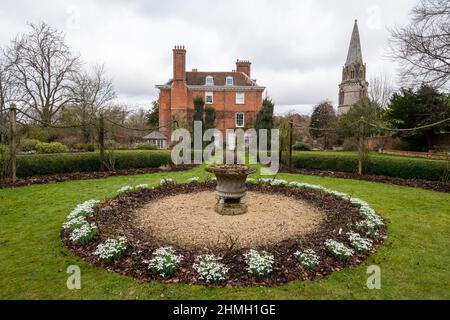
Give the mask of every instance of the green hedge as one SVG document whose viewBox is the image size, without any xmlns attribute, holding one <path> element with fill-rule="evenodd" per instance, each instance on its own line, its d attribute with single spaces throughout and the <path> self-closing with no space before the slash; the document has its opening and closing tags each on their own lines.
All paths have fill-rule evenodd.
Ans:
<svg viewBox="0 0 450 320">
<path fill-rule="evenodd" d="M 366 170 L 367 174 L 379 175 L 409 179 L 420 179 L 437 181 L 441 181 L 448 172 L 448 166 L 446 161 L 425 159 L 407 157 L 376 155 L 369 155 L 369 161 Z M 345 153 L 309 152 L 294 152 L 292 159 L 293 166 L 299 168 L 334 171 L 349 172 L 357 172 L 358 163 L 356 154 Z"/>
<path fill-rule="evenodd" d="M 90 172 L 99 171 L 100 165 L 98 152 L 91 152 L 87 153 L 74 153 L 52 154 L 18 155 L 17 160 L 17 177 L 26 177 L 53 174 L 80 172 Z M 151 151 L 138 150 L 134 151 L 115 151 L 115 169 L 123 169 L 146 168 L 157 167 L 171 163 L 170 151 Z"/>
</svg>

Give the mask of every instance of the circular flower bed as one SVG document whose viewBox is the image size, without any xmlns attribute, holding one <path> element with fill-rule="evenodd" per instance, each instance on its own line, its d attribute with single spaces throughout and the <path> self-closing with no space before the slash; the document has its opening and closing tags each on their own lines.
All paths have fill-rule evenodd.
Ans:
<svg viewBox="0 0 450 320">
<path fill-rule="evenodd" d="M 118 195 L 101 204 L 95 200 L 90 200 L 79 205 L 70 213 L 62 228 L 61 237 L 66 246 L 83 258 L 96 265 L 103 266 L 109 270 L 144 280 L 157 279 L 163 282 L 215 285 L 234 287 L 281 284 L 294 280 L 303 280 L 321 277 L 348 266 L 360 263 L 376 250 L 385 238 L 385 223 L 366 202 L 343 193 L 327 189 L 321 186 L 273 179 L 247 179 L 248 191 L 268 196 L 275 194 L 307 202 L 325 214 L 324 218 L 317 227 L 304 234 L 277 242 L 251 247 L 238 247 L 231 241 L 225 246 L 205 248 L 200 246 L 182 246 L 175 243 L 169 243 L 149 232 L 144 232 L 135 225 L 134 213 L 148 203 L 172 196 L 183 194 L 193 194 L 215 189 L 215 181 L 200 182 L 195 176 L 182 185 L 171 179 L 163 179 L 158 187 L 152 188 L 145 184 L 134 186 L 123 186 L 118 191 Z"/>
</svg>

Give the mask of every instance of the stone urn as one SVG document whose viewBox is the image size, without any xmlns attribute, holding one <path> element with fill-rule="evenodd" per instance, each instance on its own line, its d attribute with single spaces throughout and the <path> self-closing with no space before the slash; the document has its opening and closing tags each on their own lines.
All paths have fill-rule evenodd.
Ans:
<svg viewBox="0 0 450 320">
<path fill-rule="evenodd" d="M 224 164 L 222 165 L 211 165 L 206 168 L 206 171 L 214 174 L 217 179 L 217 185 L 216 189 L 217 197 L 217 202 L 215 206 L 215 211 L 223 215 L 238 215 L 247 212 L 247 207 L 242 200 L 246 193 L 246 186 L 245 182 L 248 175 L 255 172 L 257 170 L 249 166 L 233 164 Z"/>
</svg>

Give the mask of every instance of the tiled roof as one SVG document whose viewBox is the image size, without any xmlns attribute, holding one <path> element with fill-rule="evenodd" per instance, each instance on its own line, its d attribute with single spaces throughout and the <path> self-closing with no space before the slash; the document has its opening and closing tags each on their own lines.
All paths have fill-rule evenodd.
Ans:
<svg viewBox="0 0 450 320">
<path fill-rule="evenodd" d="M 246 86 L 253 87 L 258 85 L 245 74 L 241 72 L 204 72 L 192 71 L 190 72 L 186 72 L 186 84 L 189 86 L 204 86 L 206 83 L 206 76 L 212 76 L 214 81 L 214 86 L 226 86 L 226 79 L 229 75 L 233 77 L 233 86 Z M 171 80 L 165 84 L 169 85 L 173 82 Z"/>
<path fill-rule="evenodd" d="M 163 134 L 158 131 L 154 131 L 149 134 L 143 137 L 145 138 L 142 138 L 148 140 L 155 139 L 166 139 L 166 138 Z"/>
</svg>

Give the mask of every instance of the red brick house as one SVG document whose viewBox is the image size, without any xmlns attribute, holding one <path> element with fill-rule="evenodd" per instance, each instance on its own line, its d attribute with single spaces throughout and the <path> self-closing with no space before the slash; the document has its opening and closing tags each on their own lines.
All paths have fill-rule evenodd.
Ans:
<svg viewBox="0 0 450 320">
<path fill-rule="evenodd" d="M 184 46 L 176 46 L 173 50 L 173 77 L 165 84 L 156 86 L 159 90 L 159 124 L 161 133 L 169 140 L 171 135 L 171 129 L 167 124 L 176 119 L 182 127 L 193 122 L 194 103 L 194 97 L 201 96 L 205 102 L 205 107 L 209 105 L 214 107 L 216 111 L 216 127 L 222 131 L 228 129 L 253 127 L 258 113 L 262 105 L 262 97 L 265 87 L 259 86 L 251 77 L 251 63 L 247 61 L 236 60 L 236 70 L 228 72 L 201 72 L 196 69 L 186 72 L 186 51 Z"/>
</svg>

